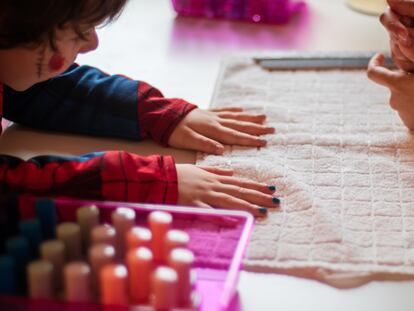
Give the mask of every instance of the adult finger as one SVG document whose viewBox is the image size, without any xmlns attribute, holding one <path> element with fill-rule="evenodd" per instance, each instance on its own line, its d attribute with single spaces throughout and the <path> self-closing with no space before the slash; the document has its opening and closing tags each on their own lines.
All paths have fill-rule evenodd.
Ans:
<svg viewBox="0 0 414 311">
<path fill-rule="evenodd" d="M 394 11 L 400 15 L 403 15 L 408 16 L 414 18 L 414 2 L 411 0 L 387 0 L 388 4 L 391 8 Z"/>
<path fill-rule="evenodd" d="M 397 96 L 396 96 L 393 94 L 391 94 L 389 102 L 390 107 L 394 110 L 398 111 L 400 108 L 400 102 L 398 100 Z"/>
<path fill-rule="evenodd" d="M 217 208 L 226 209 L 247 211 L 257 217 L 262 217 L 267 215 L 267 209 L 248 202 L 239 198 L 230 195 L 225 193 L 215 192 L 206 199 L 206 203 Z"/>
<path fill-rule="evenodd" d="M 411 72 L 414 71 L 414 62 L 413 62 L 403 54 L 396 40 L 391 39 L 390 41 L 391 53 L 393 61 L 396 67 L 407 72 Z"/>
<path fill-rule="evenodd" d="M 218 108 L 210 109 L 210 111 L 215 112 L 241 112 L 245 110 L 241 107 L 225 107 L 223 108 Z"/>
<path fill-rule="evenodd" d="M 405 44 L 408 44 L 411 39 L 410 38 L 408 30 L 400 20 L 398 16 L 389 8 L 388 8 L 385 13 L 383 13 L 380 17 L 380 21 L 390 34 L 396 36 L 400 41 L 404 41 Z"/>
<path fill-rule="evenodd" d="M 398 78 L 399 77 L 397 73 L 388 69 L 383 66 L 384 62 L 384 55 L 378 53 L 372 57 L 368 65 L 367 74 L 370 79 L 377 83 L 390 88 L 395 85 Z"/>
<path fill-rule="evenodd" d="M 271 134 L 275 133 L 275 129 L 272 127 L 270 127 L 249 122 L 239 121 L 228 119 L 224 119 L 219 121 L 221 125 L 238 131 L 241 132 L 253 135 L 258 135 Z"/>
<path fill-rule="evenodd" d="M 259 124 L 263 124 L 266 119 L 266 115 L 262 114 L 251 114 L 247 113 L 227 112 L 218 112 L 217 114 L 220 118 L 237 120 L 240 121 L 244 121 L 251 122 Z"/>
<path fill-rule="evenodd" d="M 218 188 L 213 190 L 226 193 L 234 197 L 236 197 L 256 205 L 270 208 L 274 208 L 279 207 L 279 202 L 275 202 L 272 195 L 263 193 L 262 192 L 247 188 L 233 185 L 229 184 L 221 184 L 216 186 Z"/>
<path fill-rule="evenodd" d="M 272 185 L 268 185 L 261 183 L 248 180 L 239 178 L 229 177 L 223 177 L 218 180 L 222 183 L 229 184 L 244 188 L 252 189 L 264 193 L 268 194 L 272 194 L 276 191 L 276 187 Z"/>
<path fill-rule="evenodd" d="M 232 176 L 234 172 L 232 169 L 227 169 L 218 167 L 206 166 L 196 166 L 208 172 L 219 175 L 228 176 Z"/>
<path fill-rule="evenodd" d="M 410 27 L 410 28 L 414 27 L 414 19 L 408 16 L 399 16 L 399 18 L 403 25 L 407 26 L 405 27 Z"/>
</svg>

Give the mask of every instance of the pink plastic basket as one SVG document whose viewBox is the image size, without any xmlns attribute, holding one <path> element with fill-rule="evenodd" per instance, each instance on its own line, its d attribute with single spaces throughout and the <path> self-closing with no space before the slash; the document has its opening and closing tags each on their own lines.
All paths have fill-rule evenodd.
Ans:
<svg viewBox="0 0 414 311">
<path fill-rule="evenodd" d="M 185 16 L 190 16 L 214 18 L 223 18 L 237 20 L 242 20 L 257 23 L 266 23 L 285 24 L 291 19 L 292 15 L 298 12 L 305 6 L 304 1 L 298 0 L 172 0 L 173 7 L 178 14 Z"/>
<path fill-rule="evenodd" d="M 146 225 L 147 214 L 155 210 L 167 211 L 173 215 L 174 221 L 173 227 L 187 232 L 190 236 L 190 242 L 189 247 L 195 255 L 195 262 L 194 269 L 197 275 L 196 290 L 201 299 L 198 310 L 205 311 L 228 311 L 236 292 L 238 279 L 243 257 L 252 231 L 254 220 L 250 214 L 239 211 L 210 210 L 184 207 L 157 205 L 148 205 L 114 202 L 80 201 L 65 199 L 55 199 L 59 222 L 76 220 L 76 208 L 84 205 L 95 204 L 101 211 L 100 215 L 102 223 L 109 222 L 111 212 L 119 206 L 133 208 L 136 212 L 137 224 L 142 226 Z M 0 310 L 12 309 L 21 310 L 43 310 L 72 311 L 83 310 L 87 311 L 102 310 L 102 305 L 95 303 L 69 303 L 59 300 L 34 300 L 23 297 L 12 297 L 0 296 Z M 22 219 L 33 217 L 32 207 L 27 203 L 19 209 Z M 111 306 L 110 310 L 151 310 L 134 306 L 126 307 L 115 307 Z"/>
</svg>

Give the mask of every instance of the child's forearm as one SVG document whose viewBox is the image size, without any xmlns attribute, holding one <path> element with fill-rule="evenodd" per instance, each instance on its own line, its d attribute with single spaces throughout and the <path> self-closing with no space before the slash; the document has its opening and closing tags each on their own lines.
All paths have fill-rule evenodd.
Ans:
<svg viewBox="0 0 414 311">
<path fill-rule="evenodd" d="M 24 92 L 17 92 L 9 88 L 5 88 L 3 114 L 7 119 L 35 128 L 81 134 L 139 140 L 149 137 L 159 143 L 166 145 L 171 134 L 177 125 L 195 106 L 179 99 L 169 99 L 164 97 L 160 91 L 144 82 L 137 81 L 118 75 L 109 75 L 95 68 L 87 66 L 78 66 L 74 64 L 65 73 L 48 81 L 39 84 Z"/>
<path fill-rule="evenodd" d="M 178 195 L 177 176 L 174 160 L 169 156 L 154 156 L 144 157 L 121 151 L 109 151 L 73 157 L 49 156 L 39 156 L 26 161 L 10 156 L 0 155 L 0 195 L 12 193 L 29 193 L 35 195 L 66 196 L 90 199 L 154 203 L 176 204 Z"/>
</svg>

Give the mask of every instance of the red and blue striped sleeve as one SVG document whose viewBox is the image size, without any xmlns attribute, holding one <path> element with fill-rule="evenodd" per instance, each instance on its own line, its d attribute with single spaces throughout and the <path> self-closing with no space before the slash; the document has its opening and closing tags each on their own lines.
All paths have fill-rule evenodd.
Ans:
<svg viewBox="0 0 414 311">
<path fill-rule="evenodd" d="M 0 196 L 5 195 L 26 193 L 38 196 L 61 196 L 88 199 L 171 204 L 176 204 L 178 195 L 177 180 L 177 175 L 173 158 L 169 156 L 155 156 L 144 157 L 121 151 L 109 151 L 105 152 L 93 153 L 75 157 L 47 156 L 40 156 L 24 161 L 15 157 L 4 155 L 0 155 Z"/>
<path fill-rule="evenodd" d="M 110 76 L 95 68 L 73 64 L 63 75 L 38 84 L 23 92 L 17 92 L 6 86 L 0 85 L 0 115 L 12 121 L 38 129 L 139 140 L 149 137 L 166 146 L 170 135 L 181 120 L 196 107 L 180 99 L 167 99 L 156 89 L 148 84 L 117 75 Z M 28 193 L 36 195 L 67 196 L 80 198 L 155 203 L 176 204 L 178 195 L 177 174 L 173 158 L 169 156 L 156 156 L 145 157 L 121 151 L 110 151 L 75 157 L 39 156 L 26 161 L 6 155 L 0 155 L 0 194 L 21 193 Z"/>
<path fill-rule="evenodd" d="M 168 145 L 168 141 L 171 134 L 180 121 L 191 111 L 197 107 L 181 99 L 165 98 L 160 91 L 144 82 L 136 81 L 120 75 L 109 75 L 93 67 L 74 64 L 64 73 L 47 81 L 37 84 L 24 92 L 17 92 L 6 86 L 4 87 L 3 116 L 7 119 L 34 128 L 51 131 L 59 131 L 71 133 L 140 140 L 148 137 L 164 145 Z"/>
</svg>

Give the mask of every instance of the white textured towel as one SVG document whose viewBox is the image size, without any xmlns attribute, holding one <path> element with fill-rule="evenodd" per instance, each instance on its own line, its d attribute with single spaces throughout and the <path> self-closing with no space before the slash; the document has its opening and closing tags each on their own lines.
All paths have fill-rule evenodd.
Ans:
<svg viewBox="0 0 414 311">
<path fill-rule="evenodd" d="M 282 202 L 279 209 L 271 210 L 267 219 L 257 221 L 245 262 L 245 270 L 284 273 L 318 279 L 334 285 L 344 287 L 355 286 L 372 279 L 397 279 L 414 277 L 414 137 L 403 125 L 396 114 L 388 105 L 388 92 L 367 79 L 365 71 L 359 70 L 343 71 L 339 70 L 319 71 L 265 71 L 248 59 L 243 58 L 226 62 L 216 89 L 213 107 L 242 106 L 251 111 L 264 112 L 268 117 L 268 123 L 277 129 L 277 134 L 267 136 L 269 146 L 260 149 L 236 147 L 229 147 L 223 156 L 199 155 L 198 164 L 232 167 L 237 175 L 276 186 Z"/>
</svg>

